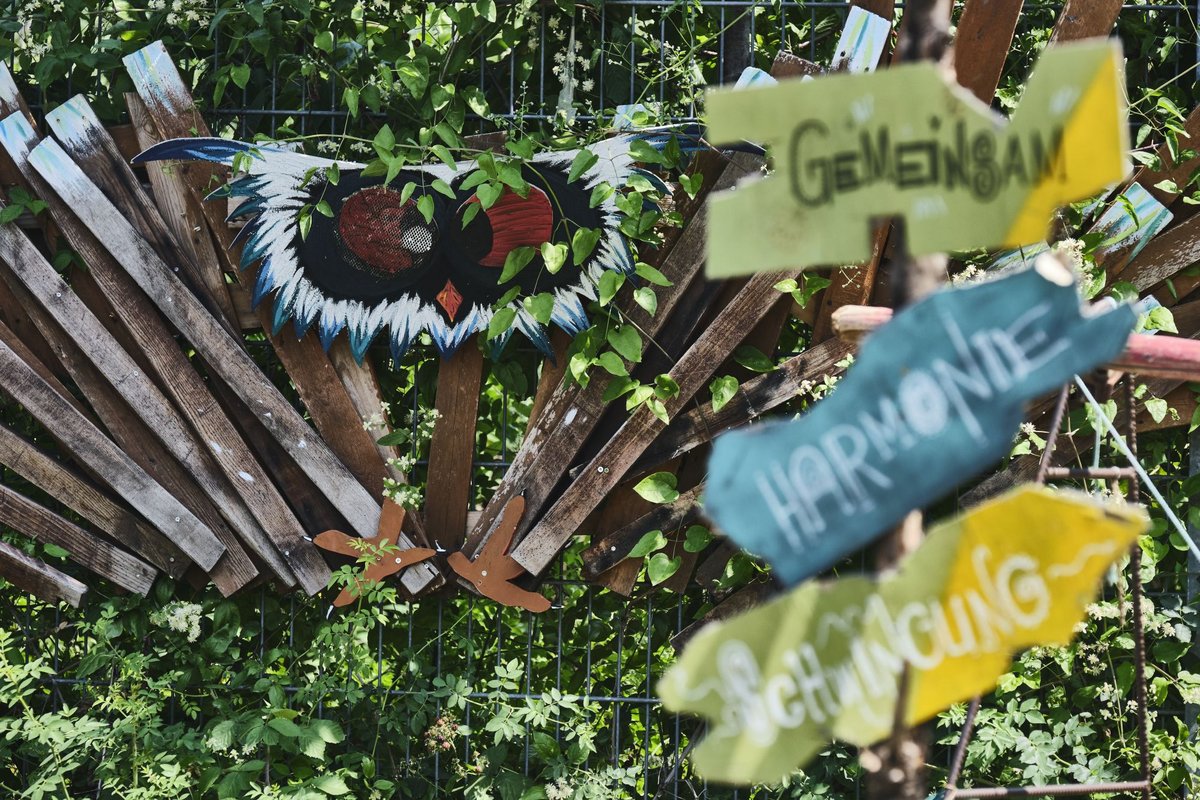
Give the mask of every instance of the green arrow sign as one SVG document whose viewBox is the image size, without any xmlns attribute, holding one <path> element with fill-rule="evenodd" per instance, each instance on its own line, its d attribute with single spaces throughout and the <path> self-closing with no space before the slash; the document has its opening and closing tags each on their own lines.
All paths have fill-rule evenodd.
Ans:
<svg viewBox="0 0 1200 800">
<path fill-rule="evenodd" d="M 1126 175 L 1128 138 L 1119 42 L 1106 40 L 1050 47 L 1042 57 L 1009 124 L 964 89 L 946 81 L 933 64 L 921 63 L 860 75 L 836 75 L 738 91 L 714 90 L 707 97 L 709 136 L 717 144 L 746 139 L 766 144 L 775 163 L 774 174 L 712 197 L 707 271 L 710 278 L 821 265 L 835 266 L 865 262 L 870 256 L 871 221 L 901 214 L 907 221 L 908 245 L 913 254 L 991 247 L 1013 247 L 1044 240 L 1053 212 L 1063 204 L 1089 196 Z"/>
</svg>

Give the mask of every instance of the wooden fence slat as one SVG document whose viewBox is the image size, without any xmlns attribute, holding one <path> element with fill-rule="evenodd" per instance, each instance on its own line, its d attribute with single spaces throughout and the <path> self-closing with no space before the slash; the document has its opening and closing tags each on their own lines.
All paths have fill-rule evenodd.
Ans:
<svg viewBox="0 0 1200 800">
<path fill-rule="evenodd" d="M 85 519 L 99 530 L 174 578 L 180 578 L 191 562 L 179 548 L 135 515 L 120 506 L 103 493 L 33 445 L 4 426 L 0 424 L 0 463 L 27 480 Z"/>
<path fill-rule="evenodd" d="M 290 571 L 273 550 L 261 529 L 229 482 L 215 469 L 205 443 L 194 437 L 177 410 L 64 281 L 20 230 L 11 224 L 0 226 L 0 257 L 103 377 L 175 459 L 184 466 L 234 529 L 279 576 L 287 586 L 295 583 Z M 200 419 L 209 415 L 214 405 L 212 399 L 188 398 L 193 416 Z M 178 350 L 172 339 L 146 342 L 148 352 L 166 352 L 168 348 Z M 184 374 L 168 374 L 168 380 L 184 381 Z M 244 474 L 249 465 L 239 464 Z M 231 550 L 231 542 L 225 541 L 226 549 Z"/>
<path fill-rule="evenodd" d="M 76 608 L 80 606 L 88 590 L 86 585 L 5 542 L 0 541 L 0 577 L 22 590 L 31 594 L 48 603 L 64 601 Z"/>
<path fill-rule="evenodd" d="M 603 400 L 604 382 L 595 379 L 584 390 L 574 383 L 561 383 L 543 410 L 537 424 L 530 429 L 513 462 L 468 538 L 465 547 L 467 553 L 478 553 L 508 501 L 519 494 L 525 497 L 526 512 L 517 530 L 517 539 L 530 528 L 550 498 L 552 492 L 600 421 L 606 406 Z M 687 225 L 674 239 L 659 268 L 674 284 L 659 291 L 659 309 L 652 318 L 626 297 L 618 301 L 621 309 L 646 337 L 654 339 L 678 306 L 681 314 L 692 314 L 692 309 L 681 303 L 693 281 L 699 280 L 705 254 L 706 218 L 701 205 Z M 713 170 L 703 172 L 708 192 L 730 188 L 745 174 L 758 167 L 762 160 L 745 154 L 736 154 L 727 161 L 709 160 Z"/>
<path fill-rule="evenodd" d="M 264 377 L 248 354 L 208 312 L 114 207 L 56 143 L 46 139 L 29 154 L 29 162 L 90 229 L 103 232 L 101 242 L 158 305 L 160 310 L 256 415 L 361 537 L 371 538 L 375 533 L 381 511 L 380 503 L 356 480 L 269 380 Z M 421 591 L 436 579 L 439 574 L 424 563 L 405 571 L 402 581 L 410 591 Z M 406 535 L 399 544 L 413 546 Z M 314 336 L 308 339 L 319 347 Z"/>
<path fill-rule="evenodd" d="M 151 478 L 127 455 L 80 414 L 5 345 L 0 341 L 0 363 L 5 379 L 0 389 L 24 407 L 57 439 L 74 443 L 74 452 L 113 490 L 177 545 L 202 569 L 211 570 L 225 550 L 224 545 L 184 506 Z"/>
<path fill-rule="evenodd" d="M 0 483 L 0 522 L 25 535 L 43 542 L 53 544 L 68 551 L 70 559 L 127 590 L 143 596 L 150 590 L 157 573 L 153 567 L 99 539 L 62 517 L 24 497 Z"/>
<path fill-rule="evenodd" d="M 703 490 L 703 483 L 683 493 L 671 503 L 656 506 L 651 510 L 618 529 L 593 542 L 582 554 L 584 576 L 591 579 L 621 563 L 644 534 L 655 529 L 667 531 L 689 524 L 700 517 L 698 503 Z"/>
<path fill-rule="evenodd" d="M 338 373 L 314 334 L 299 340 L 289 334 L 271 336 L 271 310 L 265 303 L 256 311 L 268 339 L 288 373 L 321 436 L 351 472 L 372 494 L 381 499 L 387 468 L 374 439 L 360 423 L 379 411 L 381 390 L 371 369 L 352 363 Z M 123 59 L 134 84 L 162 138 L 211 135 L 161 40 Z M 204 195 L 222 183 L 222 171 L 207 163 L 181 163 L 174 166 L 190 190 L 190 200 L 207 222 L 226 272 L 240 273 L 240 246 L 234 244 L 232 232 L 225 220 L 224 203 L 203 203 Z M 356 406 L 355 398 L 374 397 L 365 407 Z M 357 384 L 352 393 L 345 388 L 345 383 Z"/>
<path fill-rule="evenodd" d="M 1066 0 L 1051 35 L 1050 44 L 1095 37 L 1106 37 L 1110 35 L 1119 15 L 1122 5 L 1122 0 Z"/>
<path fill-rule="evenodd" d="M 635 410 L 623 426 L 519 543 L 512 553 L 514 559 L 533 574 L 539 574 L 553 559 L 607 492 L 615 486 L 650 443 L 660 423 L 648 407 L 644 405 Z M 798 271 L 754 275 L 733 301 L 725 308 L 669 373 L 679 387 L 678 396 L 669 402 L 668 410 L 675 413 L 695 395 L 722 361 L 729 356 L 744 332 L 749 329 L 778 295 L 773 286 L 783 278 L 800 276 Z"/>
<path fill-rule="evenodd" d="M 144 596 L 152 586 L 157 572 L 152 566 L 98 538 L 63 517 L 25 497 L 7 486 L 0 484 L 0 523 L 41 542 L 55 545 L 68 551 L 68 558 L 104 578 L 131 592 Z"/>
<path fill-rule="evenodd" d="M 91 423 L 99 425 L 93 413 L 71 393 L 59 378 L 57 373 L 46 364 L 28 347 L 23 338 L 2 322 L 0 322 L 0 341 L 7 345 L 25 363 Z M 3 280 L 0 280 L 0 295 L 12 298 L 15 303 L 20 303 L 20 299 L 7 290 Z M 27 317 L 28 325 L 34 326 L 33 320 Z M 69 378 L 69 374 L 66 369 L 62 368 L 63 373 Z M 55 362 L 61 366 L 61 361 L 56 357 Z M 22 304 L 23 309 L 28 305 Z M 32 330 L 37 331 L 35 326 Z"/>
<path fill-rule="evenodd" d="M 326 587 L 330 572 L 327 564 L 304 534 L 303 528 L 188 358 L 182 352 L 155 307 L 132 280 L 47 188 L 27 162 L 28 148 L 11 142 L 14 136 L 0 135 L 17 165 L 27 171 L 29 182 L 48 200 L 64 234 L 89 265 L 90 272 L 113 305 L 125 327 L 140 346 L 160 384 L 167 391 L 256 522 L 247 537 L 244 526 L 235 526 L 244 539 L 287 586 L 299 581 L 310 596 Z M 129 213 L 140 204 L 150 205 L 148 199 L 139 200 L 126 190 L 134 179 L 127 166 L 106 156 L 105 133 L 88 107 L 72 100 L 51 114 L 52 127 L 71 147 L 78 162 L 104 184 L 110 198 L 123 200 L 121 208 Z M 176 247 L 161 218 L 149 217 L 145 227 L 162 227 L 163 249 Z M 0 134 L 7 134 L 8 120 L 0 124 Z"/>
<path fill-rule="evenodd" d="M 990 105 L 995 95 L 1022 8 L 1023 0 L 967 0 L 957 26 L 954 42 L 954 65 L 957 82 L 985 104 Z"/>
<path fill-rule="evenodd" d="M 829 339 L 785 361 L 774 370 L 742 382 L 736 395 L 716 413 L 707 405 L 699 405 L 673 418 L 670 424 L 653 442 L 635 464 L 631 471 L 644 470 L 678 457 L 710 441 L 721 432 L 739 426 L 793 398 L 806 381 L 816 382 L 824 377 L 840 374 L 837 363 L 853 353 L 853 346 L 838 339 Z"/>
<path fill-rule="evenodd" d="M 449 358 L 442 360 L 438 375 L 435 404 L 438 415 L 431 438 L 425 509 L 425 521 L 429 535 L 441 548 L 451 551 L 460 550 L 465 538 L 475 451 L 475 435 L 483 366 L 482 353 L 472 337 Z"/>
</svg>

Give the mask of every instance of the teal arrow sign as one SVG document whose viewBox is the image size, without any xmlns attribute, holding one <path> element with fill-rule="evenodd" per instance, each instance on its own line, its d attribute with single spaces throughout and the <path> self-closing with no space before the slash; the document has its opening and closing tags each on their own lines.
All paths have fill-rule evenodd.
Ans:
<svg viewBox="0 0 1200 800">
<path fill-rule="evenodd" d="M 901 312 L 866 340 L 857 360 L 833 394 L 799 420 L 754 426 L 717 437 L 710 461 L 705 512 L 739 545 L 770 560 L 779 579 L 789 585 L 823 571 L 899 522 L 909 511 L 926 506 L 1005 455 L 1021 422 L 1023 403 L 1118 355 L 1135 323 L 1135 312 L 1127 304 L 1103 313 L 1084 311 L 1070 274 L 1047 254 L 1032 267 L 1003 278 L 939 292 Z"/>
</svg>

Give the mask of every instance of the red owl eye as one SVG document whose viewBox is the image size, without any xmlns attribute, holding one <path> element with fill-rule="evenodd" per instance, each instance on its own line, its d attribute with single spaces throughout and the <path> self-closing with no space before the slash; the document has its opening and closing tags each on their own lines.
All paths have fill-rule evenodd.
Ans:
<svg viewBox="0 0 1200 800">
<path fill-rule="evenodd" d="M 553 229 L 553 209 L 545 192 L 531 185 L 528 196 L 524 198 L 506 188 L 502 194 L 490 208 L 476 214 L 465 232 L 475 253 L 479 253 L 477 262 L 484 267 L 501 268 L 512 249 L 523 246 L 537 247 L 550 240 Z M 460 217 L 468 204 L 480 202 L 474 195 L 459 208 Z"/>
<path fill-rule="evenodd" d="M 426 223 L 413 198 L 401 201 L 401 193 L 382 186 L 361 189 L 345 199 L 341 207 L 337 220 L 339 237 L 346 247 L 360 260 L 376 270 L 391 275 L 421 263 L 433 247 L 436 235 L 436 227 Z"/>
</svg>

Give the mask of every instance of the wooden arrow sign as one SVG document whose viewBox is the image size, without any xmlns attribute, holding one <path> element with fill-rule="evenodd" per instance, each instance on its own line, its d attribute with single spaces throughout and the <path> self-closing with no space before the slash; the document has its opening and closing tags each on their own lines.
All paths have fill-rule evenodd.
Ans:
<svg viewBox="0 0 1200 800">
<path fill-rule="evenodd" d="M 507 553 L 525 508 L 524 496 L 516 496 L 506 503 L 494 530 L 486 541 L 478 557 L 473 562 L 462 552 L 452 553 L 448 558 L 448 565 L 460 576 L 468 581 L 484 596 L 504 605 L 523 608 L 536 613 L 548 611 L 552 604 L 544 595 L 521 588 L 512 582 L 526 573 L 525 569 Z"/>
<path fill-rule="evenodd" d="M 864 747 L 888 736 L 896 722 L 912 726 L 959 702 L 991 689 L 1008 668 L 1013 653 L 1028 646 L 1068 644 L 1107 567 L 1149 526 L 1146 515 L 1136 507 L 1098 503 L 1083 493 L 1027 485 L 935 527 L 919 550 L 894 575 L 878 581 L 856 576 L 829 584 L 811 582 L 749 612 L 703 629 L 688 645 L 678 663 L 667 671 L 658 690 L 670 710 L 697 713 L 710 720 L 709 734 L 694 752 L 694 765 L 705 778 L 732 783 L 775 782 L 799 768 L 835 737 Z M 907 670 L 903 713 L 896 714 L 901 674 Z"/>
<path fill-rule="evenodd" d="M 708 277 L 866 262 L 871 256 L 871 220 L 898 215 L 905 216 L 911 254 L 1023 245 L 1043 240 L 1056 207 L 1091 195 L 1128 173 L 1128 138 L 1119 42 L 1107 39 L 1048 48 L 1031 77 L 1009 125 L 966 90 L 944 79 L 932 63 L 912 64 L 865 75 L 836 75 L 738 91 L 713 91 L 708 94 L 709 139 L 720 144 L 743 139 L 765 143 L 777 165 L 773 175 L 711 198 Z"/>
<path fill-rule="evenodd" d="M 736 543 L 770 560 L 779 579 L 790 585 L 824 570 L 899 522 L 910 510 L 924 507 L 1004 456 L 1022 419 L 1023 403 L 1120 354 L 1136 317 L 1127 303 L 1108 312 L 1083 315 L 1072 276 L 1051 256 L 1045 256 L 1034 266 L 1003 278 L 939 292 L 901 312 L 864 342 L 858 359 L 832 395 L 799 420 L 766 424 L 718 436 L 709 465 L 706 512 Z"/>
</svg>

